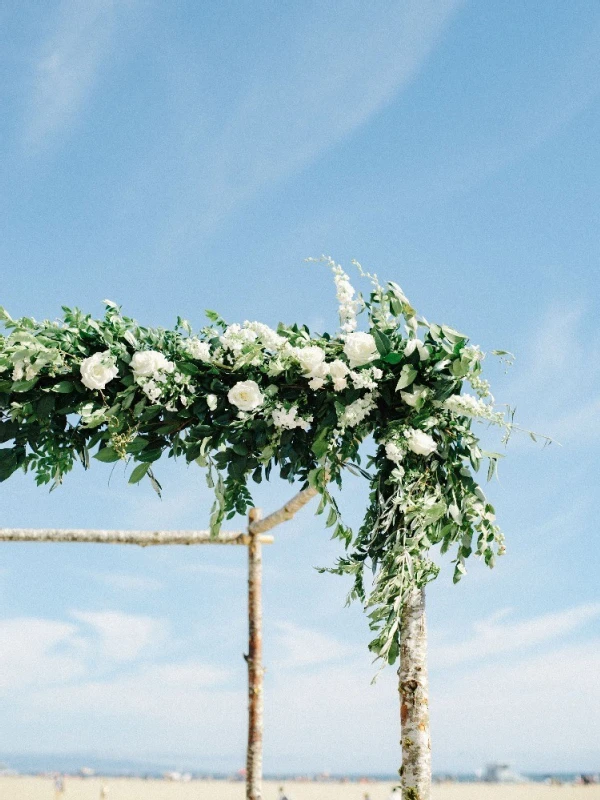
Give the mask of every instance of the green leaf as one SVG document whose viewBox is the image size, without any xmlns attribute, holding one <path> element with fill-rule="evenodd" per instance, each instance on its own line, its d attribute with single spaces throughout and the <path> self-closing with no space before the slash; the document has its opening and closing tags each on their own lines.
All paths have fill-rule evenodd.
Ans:
<svg viewBox="0 0 600 800">
<path fill-rule="evenodd" d="M 126 449 L 128 453 L 134 454 L 138 454 L 148 446 L 149 440 L 145 438 L 138 436 L 132 441 L 127 445 Z"/>
<path fill-rule="evenodd" d="M 326 527 L 331 527 L 336 524 L 338 517 L 336 512 L 334 508 L 332 507 L 331 507 L 328 515 L 326 523 Z"/>
<path fill-rule="evenodd" d="M 384 357 L 389 354 L 392 348 L 391 342 L 388 336 L 376 328 L 372 328 L 372 334 L 376 342 L 377 349 L 382 357 Z"/>
<path fill-rule="evenodd" d="M 312 451 L 318 459 L 325 455 L 329 446 L 329 438 L 330 432 L 328 428 L 323 428 L 316 437 L 311 448 Z"/>
<path fill-rule="evenodd" d="M 0 422 L 0 442 L 6 442 L 11 440 L 15 437 L 17 433 L 19 428 L 19 423 L 12 421 L 8 421 L 4 422 Z M 5 449 L 1 452 L 7 452 Z"/>
<path fill-rule="evenodd" d="M 185 361 L 177 361 L 176 364 L 178 370 L 183 373 L 187 375 L 194 375 L 199 373 L 200 369 L 194 364 L 190 362 Z"/>
<path fill-rule="evenodd" d="M 52 387 L 52 391 L 59 393 L 65 394 L 69 393 L 73 391 L 75 387 L 73 383 L 69 381 L 60 381 Z"/>
<path fill-rule="evenodd" d="M 55 407 L 55 403 L 56 401 L 54 396 L 50 394 L 44 394 L 36 404 L 35 406 L 36 412 L 39 418 L 46 418 L 50 416 Z"/>
<path fill-rule="evenodd" d="M 110 463 L 120 460 L 120 457 L 113 447 L 107 446 L 96 453 L 93 457 L 101 462 Z"/>
<path fill-rule="evenodd" d="M 391 352 L 382 359 L 387 363 L 392 364 L 396 364 L 402 361 L 405 355 L 395 352 Z"/>
<path fill-rule="evenodd" d="M 142 462 L 153 462 L 159 460 L 163 452 L 162 448 L 155 448 L 151 449 L 145 449 L 136 455 L 136 460 Z"/>
<path fill-rule="evenodd" d="M 400 377 L 396 386 L 396 391 L 401 390 L 412 384 L 417 375 L 417 371 L 414 367 L 409 364 L 407 364 L 402 367 Z"/>
<path fill-rule="evenodd" d="M 25 380 L 17 381 L 12 384 L 12 391 L 21 393 L 26 392 L 33 388 L 37 383 L 39 379 L 37 377 L 27 381 Z"/>
<path fill-rule="evenodd" d="M 148 473 L 152 487 L 161 499 L 162 486 L 156 478 L 151 470 L 149 470 Z"/>
<path fill-rule="evenodd" d="M 129 484 L 136 484 L 140 482 L 150 469 L 150 463 L 139 463 L 133 470 L 130 476 L 129 480 Z"/>
</svg>

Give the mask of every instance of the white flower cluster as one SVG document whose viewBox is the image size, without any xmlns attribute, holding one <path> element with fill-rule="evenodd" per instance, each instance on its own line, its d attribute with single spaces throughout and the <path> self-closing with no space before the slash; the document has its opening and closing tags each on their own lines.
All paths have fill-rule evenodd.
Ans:
<svg viewBox="0 0 600 800">
<path fill-rule="evenodd" d="M 378 368 L 374 367 L 365 369 L 360 372 L 351 371 L 350 375 L 354 388 L 361 389 L 375 390 L 378 384 L 376 383 L 383 377 L 383 372 Z"/>
<path fill-rule="evenodd" d="M 495 424 L 501 425 L 505 422 L 503 413 L 494 411 L 493 406 L 486 404 L 483 400 L 472 395 L 465 394 L 463 395 L 454 395 L 444 401 L 443 407 L 452 412 L 459 415 L 474 418 L 487 420 Z"/>
<path fill-rule="evenodd" d="M 345 408 L 339 419 L 340 426 L 342 430 L 348 427 L 355 427 L 361 423 L 376 407 L 376 392 L 370 392 L 359 398 Z"/>
<path fill-rule="evenodd" d="M 267 325 L 256 321 L 252 322 L 245 321 L 244 328 L 251 331 L 256 334 L 257 338 L 265 349 L 273 351 L 278 351 L 287 343 L 287 339 L 279 334 Z"/>
<path fill-rule="evenodd" d="M 364 366 L 379 357 L 374 338 L 371 334 L 360 332 L 355 332 L 345 336 L 344 353 L 348 357 L 349 367 L 342 359 L 336 359 L 331 362 L 325 362 L 325 351 L 319 345 L 312 345 L 290 348 L 290 355 L 300 366 L 305 377 L 309 378 L 309 385 L 314 391 L 325 387 L 327 377 L 332 379 L 334 391 L 342 391 L 348 387 L 348 376 L 351 379 L 355 388 L 373 390 L 377 389 L 377 381 L 383 376 L 383 372 L 377 368 L 355 372 L 353 368 Z"/>
<path fill-rule="evenodd" d="M 133 356 L 130 365 L 136 382 L 152 403 L 165 402 L 165 407 L 170 411 L 176 411 L 175 401 L 179 400 L 183 406 L 187 406 L 194 394 L 194 390 L 190 376 L 175 371 L 175 364 L 158 351 L 153 350 L 137 351 Z"/>
<path fill-rule="evenodd" d="M 282 349 L 287 342 L 286 338 L 278 334 L 268 326 L 262 323 L 245 321 L 243 326 L 236 323 L 229 325 L 222 335 L 219 337 L 221 344 L 226 351 L 229 351 L 235 355 L 240 355 L 247 345 L 258 344 L 264 349 L 272 351 L 278 351 Z"/>
<path fill-rule="evenodd" d="M 356 330 L 357 324 L 357 314 L 361 307 L 361 300 L 354 300 L 355 290 L 352 285 L 348 276 L 341 266 L 330 260 L 331 267 L 334 274 L 334 280 L 336 288 L 336 294 L 339 305 L 339 316 L 341 329 L 343 333 L 348 334 Z"/>
<path fill-rule="evenodd" d="M 487 398 L 492 403 L 494 403 L 494 398 L 491 392 L 491 387 L 489 381 L 480 377 L 478 374 L 469 374 L 467 379 L 471 386 L 477 393 L 480 398 Z"/>
<path fill-rule="evenodd" d="M 275 427 L 285 429 L 291 430 L 296 428 L 300 428 L 306 431 L 309 430 L 313 419 L 312 416 L 305 418 L 298 416 L 298 408 L 294 406 L 287 410 L 282 406 L 278 406 L 272 410 L 272 419 Z"/>
<path fill-rule="evenodd" d="M 210 361 L 211 357 L 210 346 L 209 342 L 203 341 L 196 337 L 192 337 L 184 341 L 184 348 L 189 355 L 193 358 L 205 362 Z"/>
<path fill-rule="evenodd" d="M 239 355 L 246 345 L 254 343 L 258 338 L 257 333 L 249 328 L 243 327 L 237 323 L 228 326 L 224 333 L 219 337 L 222 347 L 235 355 Z"/>
<path fill-rule="evenodd" d="M 396 441 L 392 440 L 386 443 L 385 446 L 386 457 L 395 464 L 399 464 L 404 458 L 405 452 L 402 448 Z"/>
</svg>

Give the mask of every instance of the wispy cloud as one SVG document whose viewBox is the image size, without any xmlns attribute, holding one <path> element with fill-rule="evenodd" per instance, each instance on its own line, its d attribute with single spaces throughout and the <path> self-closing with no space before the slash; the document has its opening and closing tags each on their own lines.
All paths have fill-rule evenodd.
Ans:
<svg viewBox="0 0 600 800">
<path fill-rule="evenodd" d="M 31 93 L 26 114 L 26 144 L 35 150 L 43 147 L 51 137 L 69 127 L 83 108 L 100 71 L 110 52 L 112 35 L 116 23 L 117 11 L 129 3 L 116 0 L 62 0 L 58 8 L 54 30 L 41 47 L 35 62 Z"/>
<path fill-rule="evenodd" d="M 590 327 L 589 310 L 586 303 L 564 297 L 561 302 L 553 305 L 544 312 L 531 332 L 529 346 L 524 358 L 525 368 L 519 371 L 522 376 L 511 385 L 511 396 L 516 397 L 520 407 L 525 409 L 530 426 L 552 436 L 563 444 L 580 443 L 583 435 L 588 443 L 600 437 L 600 367 L 597 363 L 596 353 L 600 344 L 598 336 L 587 331 Z"/>
<path fill-rule="evenodd" d="M 600 604 L 586 604 L 558 612 L 545 614 L 523 620 L 506 621 L 511 613 L 510 609 L 503 610 L 486 619 L 474 624 L 474 634 L 464 641 L 454 641 L 450 644 L 437 644 L 438 636 L 432 635 L 431 664 L 436 670 L 444 669 L 468 662 L 477 661 L 504 654 L 523 651 L 560 638 L 581 628 L 587 623 L 600 617 Z"/>
<path fill-rule="evenodd" d="M 85 667 L 81 660 L 79 650 L 80 642 L 77 628 L 73 623 L 36 618 L 15 618 L 0 621 L 0 691 L 17 691 L 22 687 L 32 684 L 43 685 L 59 683 L 74 679 L 85 673 Z"/>
<path fill-rule="evenodd" d="M 174 198 L 163 231 L 163 250 L 168 253 L 213 229 L 235 210 L 266 187 L 274 185 L 306 166 L 366 123 L 415 78 L 440 40 L 443 30 L 465 0 L 405 0 L 401 3 L 353 4 L 352 13 L 341 14 L 336 4 L 306 4 L 300 13 L 277 23 L 275 19 L 264 44 L 269 57 L 257 58 L 252 67 L 252 76 L 244 80 L 242 97 L 222 97 L 218 109 L 226 119 L 211 131 L 206 125 L 206 109 L 198 105 L 197 96 L 180 96 L 180 105 L 159 149 L 163 155 L 158 164 L 154 152 L 138 168 L 138 177 L 128 176 L 128 190 L 124 196 L 124 210 L 136 206 L 135 198 L 168 183 L 168 196 Z M 178 153 L 176 162 L 165 164 L 164 152 Z M 277 48 L 270 47 L 273 38 L 277 40 Z"/>
<path fill-rule="evenodd" d="M 75 611 L 71 614 L 75 619 L 91 627 L 99 640 L 101 654 L 112 661 L 123 662 L 134 660 L 150 647 L 158 644 L 165 638 L 166 632 L 164 622 L 146 616 L 127 614 L 116 611 L 88 612 Z"/>
<path fill-rule="evenodd" d="M 294 669 L 321 664 L 356 654 L 356 648 L 348 646 L 331 636 L 312 629 L 302 627 L 290 622 L 280 622 L 275 625 L 277 633 L 275 645 L 276 656 L 273 663 L 277 668 L 286 669 Z"/>
</svg>

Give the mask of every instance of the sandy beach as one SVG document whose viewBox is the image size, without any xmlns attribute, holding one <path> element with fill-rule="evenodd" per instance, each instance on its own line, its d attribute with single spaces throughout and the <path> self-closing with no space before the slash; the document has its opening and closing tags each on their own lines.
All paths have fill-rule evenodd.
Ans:
<svg viewBox="0 0 600 800">
<path fill-rule="evenodd" d="M 109 787 L 108 800 L 244 800 L 244 784 L 218 781 L 195 781 L 185 784 L 153 780 L 127 779 L 90 779 L 66 778 L 65 791 L 59 800 L 99 800 L 102 784 Z M 449 784 L 436 786 L 433 793 L 434 800 L 600 800 L 600 786 L 590 787 L 574 787 L 570 786 L 554 787 L 535 784 L 508 786 L 477 784 Z M 373 800 L 387 800 L 390 795 L 391 784 L 329 784 L 292 782 L 284 785 L 290 800 L 364 800 L 365 793 Z M 4 777 L 0 779 L 0 800 L 55 800 L 53 782 L 50 778 Z M 279 783 L 267 782 L 265 786 L 265 800 L 277 800 Z"/>
</svg>

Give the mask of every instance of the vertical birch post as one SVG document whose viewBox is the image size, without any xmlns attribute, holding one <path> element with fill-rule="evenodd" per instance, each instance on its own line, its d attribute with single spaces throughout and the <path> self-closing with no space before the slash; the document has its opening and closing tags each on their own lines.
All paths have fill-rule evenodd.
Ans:
<svg viewBox="0 0 600 800">
<path fill-rule="evenodd" d="M 401 717 L 402 766 L 401 771 L 402 800 L 431 800 L 431 750 L 429 718 L 427 657 L 427 636 L 425 606 L 425 590 L 414 590 L 403 610 L 401 624 L 399 682 Z"/>
<path fill-rule="evenodd" d="M 262 800 L 262 760 L 263 738 L 263 679 L 264 671 L 262 663 L 262 605 L 261 594 L 262 572 L 262 559 L 260 535 L 252 531 L 252 523 L 258 521 L 262 515 L 260 509 L 250 509 L 248 529 L 249 536 L 248 551 L 248 598 L 249 642 L 247 659 L 248 669 L 248 740 L 246 770 L 246 800 Z"/>
</svg>

